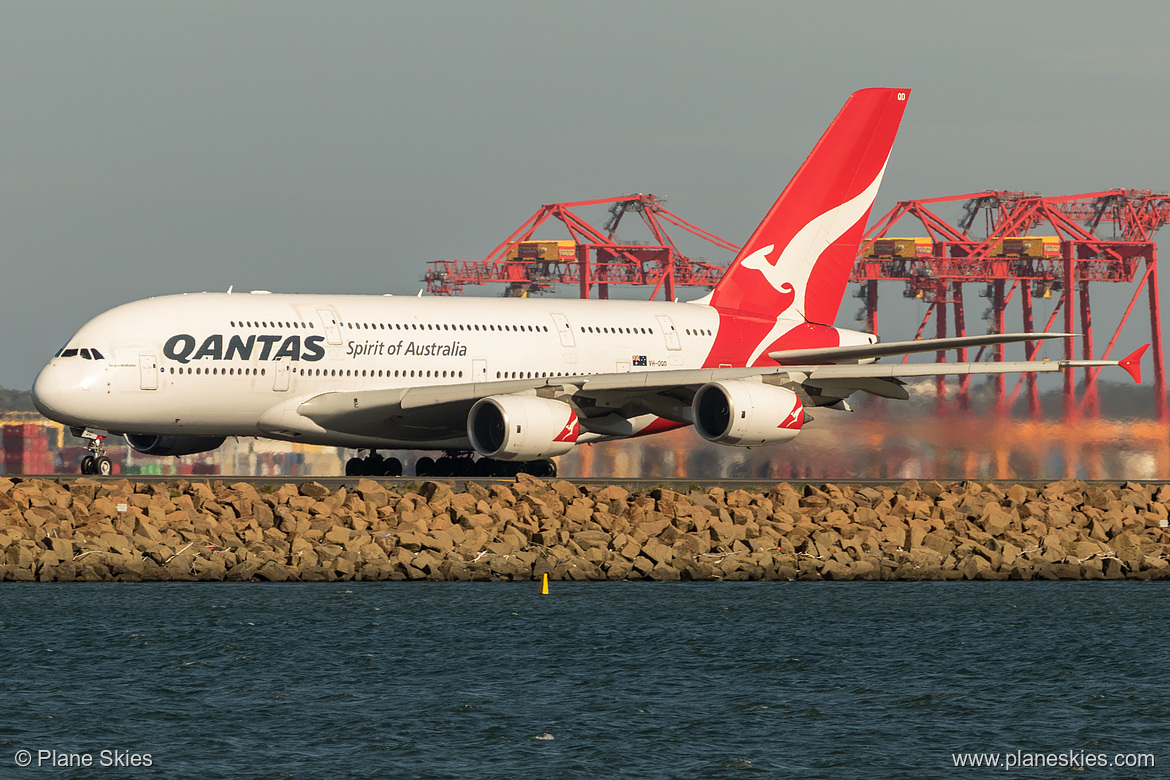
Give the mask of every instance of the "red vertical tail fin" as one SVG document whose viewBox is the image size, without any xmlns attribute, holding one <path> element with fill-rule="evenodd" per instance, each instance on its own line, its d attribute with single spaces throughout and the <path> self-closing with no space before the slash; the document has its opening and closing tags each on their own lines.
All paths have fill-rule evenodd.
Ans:
<svg viewBox="0 0 1170 780">
<path fill-rule="evenodd" d="M 906 89 L 875 88 L 858 91 L 851 96 L 728 269 L 712 293 L 709 303 L 717 308 L 773 317 L 786 313 L 791 317 L 831 326 L 835 320 L 856 255 L 910 92 Z"/>
</svg>

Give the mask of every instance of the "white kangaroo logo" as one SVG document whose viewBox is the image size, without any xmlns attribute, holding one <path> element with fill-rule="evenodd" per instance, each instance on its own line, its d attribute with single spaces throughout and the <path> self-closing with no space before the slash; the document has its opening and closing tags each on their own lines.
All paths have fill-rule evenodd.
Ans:
<svg viewBox="0 0 1170 780">
<path fill-rule="evenodd" d="M 775 244 L 754 251 L 740 262 L 741 267 L 759 271 L 770 286 L 783 295 L 795 293 L 791 303 L 782 311 L 778 312 L 776 324 L 754 350 L 746 365 L 752 365 L 766 347 L 784 332 L 795 326 L 791 321 L 781 321 L 781 317 L 792 310 L 803 320 L 805 316 L 806 289 L 809 277 L 822 253 L 862 218 L 872 205 L 884 174 L 885 162 L 874 179 L 863 191 L 849 200 L 834 207 L 811 220 L 793 236 L 774 263 L 768 261 L 767 254 L 775 249 Z"/>
<path fill-rule="evenodd" d="M 741 266 L 745 268 L 760 271 L 764 276 L 766 281 L 781 294 L 790 294 L 795 291 L 793 285 L 784 278 L 785 274 L 779 263 L 784 254 L 773 265 L 766 256 L 774 250 L 775 245 L 771 244 L 756 250 L 741 262 Z"/>
</svg>

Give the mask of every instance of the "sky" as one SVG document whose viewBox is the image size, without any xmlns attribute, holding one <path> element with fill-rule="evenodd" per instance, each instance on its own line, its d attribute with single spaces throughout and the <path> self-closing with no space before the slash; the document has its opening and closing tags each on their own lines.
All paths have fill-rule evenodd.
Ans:
<svg viewBox="0 0 1170 780">
<path fill-rule="evenodd" d="M 480 260 L 542 204 L 644 192 L 668 196 L 671 211 L 738 244 L 749 235 L 848 95 L 868 86 L 908 87 L 913 92 L 873 216 L 903 200 L 999 189 L 1065 194 L 1112 188 L 1170 189 L 1167 153 L 1170 4 L 1158 2 L 858 2 L 588 2 L 213 2 L 0 2 L 0 268 L 0 387 L 29 388 L 42 364 L 89 318 L 120 303 L 155 295 L 202 290 L 417 294 L 430 259 Z M 882 339 L 909 339 L 924 311 L 892 284 L 882 293 Z M 1098 327 L 1114 327 L 1129 294 L 1120 291 L 1095 298 Z M 1150 335 L 1130 325 L 1118 349 L 1146 342 Z M 731 258 L 681 242 L 686 251 L 724 261 Z M 856 328 L 847 299 L 837 324 Z"/>
</svg>

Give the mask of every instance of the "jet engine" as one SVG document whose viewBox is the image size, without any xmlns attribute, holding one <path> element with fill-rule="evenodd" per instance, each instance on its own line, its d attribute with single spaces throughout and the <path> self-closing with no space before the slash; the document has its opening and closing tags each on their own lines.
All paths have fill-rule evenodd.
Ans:
<svg viewBox="0 0 1170 780">
<path fill-rule="evenodd" d="M 782 443 L 792 440 L 800 432 L 804 419 L 803 405 L 796 394 L 786 388 L 755 382 L 733 381 L 711 382 L 701 387 L 695 395 L 692 405 L 695 429 L 707 440 L 721 444 L 747 447 Z"/>
<path fill-rule="evenodd" d="M 579 422 L 575 411 L 567 403 L 533 396 L 504 395 L 483 398 L 476 402 L 468 415 L 467 432 L 474 449 L 484 457 L 510 461 L 526 461 L 546 458 L 567 453 L 575 446 L 579 432 Z"/>
<path fill-rule="evenodd" d="M 210 451 L 220 447 L 226 437 L 181 436 L 150 434 L 126 434 L 125 438 L 130 447 L 143 454 L 159 456 L 179 456 Z"/>
</svg>

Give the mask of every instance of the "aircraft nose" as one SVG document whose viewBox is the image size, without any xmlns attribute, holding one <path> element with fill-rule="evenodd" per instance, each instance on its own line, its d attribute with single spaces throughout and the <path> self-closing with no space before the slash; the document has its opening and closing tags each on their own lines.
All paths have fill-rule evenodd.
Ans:
<svg viewBox="0 0 1170 780">
<path fill-rule="evenodd" d="M 33 403 L 39 412 L 46 417 L 54 419 L 60 415 L 62 384 L 60 374 L 52 364 L 44 367 L 38 375 L 34 383 L 32 390 Z"/>
</svg>

